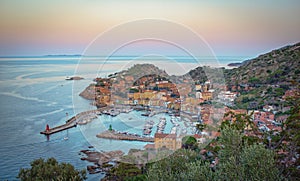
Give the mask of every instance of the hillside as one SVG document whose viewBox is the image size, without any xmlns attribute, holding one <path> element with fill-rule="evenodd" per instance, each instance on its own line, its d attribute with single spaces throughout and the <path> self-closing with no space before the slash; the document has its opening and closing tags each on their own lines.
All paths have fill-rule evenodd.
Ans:
<svg viewBox="0 0 300 181">
<path fill-rule="evenodd" d="M 136 80 L 143 76 L 147 75 L 156 74 L 154 75 L 159 75 L 167 77 L 169 76 L 166 72 L 160 69 L 154 65 L 150 64 L 135 64 L 135 65 L 131 67 L 127 70 L 124 70 L 118 73 L 116 74 L 118 74 L 117 78 L 120 78 L 120 76 L 133 76 L 134 78 L 134 80 Z"/>
<path fill-rule="evenodd" d="M 236 108 L 253 109 L 260 109 L 263 105 L 270 104 L 279 107 L 282 102 L 282 96 L 284 95 L 285 91 L 291 89 L 295 82 L 300 82 L 300 43 L 295 44 L 284 47 L 259 56 L 256 58 L 242 62 L 238 68 L 230 69 L 220 69 L 207 67 L 204 73 L 204 67 L 199 67 L 191 71 L 186 75 L 190 75 L 196 82 L 202 82 L 206 80 L 205 72 L 212 71 L 216 71 L 223 72 L 228 90 L 232 91 L 239 92 L 240 96 L 235 101 Z M 216 76 L 214 80 L 219 80 Z M 249 89 L 245 90 L 246 85 Z"/>
<path fill-rule="evenodd" d="M 230 70 L 226 70 L 225 74 L 227 85 L 230 87 L 234 85 L 248 85 L 253 88 L 248 91 L 239 90 L 240 96 L 235 100 L 235 104 L 238 108 L 251 109 L 261 109 L 265 105 L 272 105 L 280 111 L 284 111 L 282 107 L 285 107 L 284 102 L 282 98 L 286 91 L 293 88 L 293 83 L 300 82 L 300 43 L 284 47 L 259 56 L 251 60 L 244 61 L 240 67 Z"/>
<path fill-rule="evenodd" d="M 100 87 L 103 82 L 108 82 L 107 86 L 101 86 L 108 91 L 112 89 L 117 96 L 124 97 L 127 90 L 123 87 L 130 87 L 140 78 L 146 75 L 158 75 L 175 82 L 182 82 L 189 79 L 190 76 L 196 84 L 203 83 L 208 80 L 212 81 L 214 83 L 222 83 L 226 82 L 227 89 L 234 92 L 239 92 L 240 96 L 235 101 L 236 108 L 251 109 L 259 109 L 268 104 L 278 107 L 281 105 L 283 96 L 286 90 L 291 89 L 293 82 L 300 82 L 300 43 L 284 47 L 259 56 L 253 59 L 244 61 L 240 67 L 232 69 L 204 67 L 198 67 L 181 76 L 169 76 L 166 72 L 151 64 L 137 64 L 126 70 L 113 74 L 109 75 L 109 79 L 105 80 L 99 79 L 97 84 L 89 87 L 80 95 L 91 99 L 95 94 L 94 90 L 96 86 Z M 110 87 L 113 83 L 114 87 Z"/>
<path fill-rule="evenodd" d="M 256 58 L 243 62 L 240 67 L 225 71 L 225 76 L 228 84 L 232 84 L 236 83 L 243 84 L 267 84 L 286 85 L 290 85 L 290 81 L 295 81 L 300 82 L 300 43 L 296 44 L 292 45 L 281 48 L 259 56 Z"/>
</svg>

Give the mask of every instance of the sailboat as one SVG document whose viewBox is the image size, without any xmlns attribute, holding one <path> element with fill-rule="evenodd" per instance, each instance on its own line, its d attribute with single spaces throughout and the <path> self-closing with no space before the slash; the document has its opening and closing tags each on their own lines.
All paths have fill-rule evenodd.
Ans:
<svg viewBox="0 0 300 181">
<path fill-rule="evenodd" d="M 68 135 L 68 131 L 67 129 L 67 134 L 64 138 L 64 140 L 68 140 L 69 139 Z M 66 113 L 66 124 L 68 121 L 68 113 Z"/>
<path fill-rule="evenodd" d="M 68 129 L 67 131 L 67 135 L 62 139 L 67 140 L 69 139 L 68 134 Z"/>
</svg>

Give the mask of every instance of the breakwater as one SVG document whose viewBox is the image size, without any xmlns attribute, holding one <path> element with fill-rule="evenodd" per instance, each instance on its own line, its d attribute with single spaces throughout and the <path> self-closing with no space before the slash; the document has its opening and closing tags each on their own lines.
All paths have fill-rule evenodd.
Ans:
<svg viewBox="0 0 300 181">
<path fill-rule="evenodd" d="M 109 130 L 105 131 L 96 135 L 99 138 L 112 139 L 119 140 L 136 141 L 150 142 L 154 142 L 154 138 L 152 137 L 146 137 L 135 134 L 133 134 L 125 132 L 119 132 L 114 130 L 110 131 Z"/>
</svg>

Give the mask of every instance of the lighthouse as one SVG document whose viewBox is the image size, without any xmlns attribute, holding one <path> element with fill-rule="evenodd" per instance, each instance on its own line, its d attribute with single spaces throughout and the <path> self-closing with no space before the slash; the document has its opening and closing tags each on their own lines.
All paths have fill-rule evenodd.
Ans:
<svg viewBox="0 0 300 181">
<path fill-rule="evenodd" d="M 47 123 L 46 127 L 46 131 L 47 133 L 50 129 L 49 125 Z"/>
<path fill-rule="evenodd" d="M 112 126 L 110 123 L 109 128 L 108 130 L 110 131 L 113 131 Z"/>
</svg>

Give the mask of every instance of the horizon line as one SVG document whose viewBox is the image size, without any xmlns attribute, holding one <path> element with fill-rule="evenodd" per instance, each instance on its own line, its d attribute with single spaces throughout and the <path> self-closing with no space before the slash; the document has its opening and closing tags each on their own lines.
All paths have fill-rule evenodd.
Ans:
<svg viewBox="0 0 300 181">
<path fill-rule="evenodd" d="M 0 54 L 0 58 L 40 58 L 63 57 L 94 57 L 92 58 L 101 57 L 135 57 L 139 56 L 140 58 L 140 55 L 115 55 L 111 56 L 97 55 L 90 55 L 72 54 L 50 54 L 48 55 L 13 55 L 1 56 Z M 250 55 L 217 55 L 215 56 L 194 56 L 192 57 L 250 57 Z M 163 55 L 161 56 L 168 57 L 189 57 L 193 58 L 191 57 L 193 56 L 184 55 Z M 152 56 L 156 56 L 158 55 L 154 55 Z M 146 57 L 149 56 L 148 54 Z"/>
</svg>

